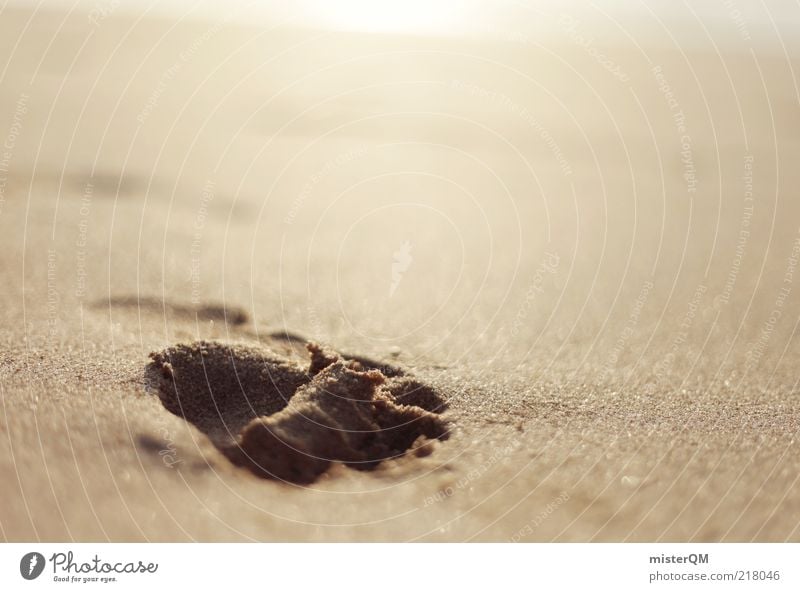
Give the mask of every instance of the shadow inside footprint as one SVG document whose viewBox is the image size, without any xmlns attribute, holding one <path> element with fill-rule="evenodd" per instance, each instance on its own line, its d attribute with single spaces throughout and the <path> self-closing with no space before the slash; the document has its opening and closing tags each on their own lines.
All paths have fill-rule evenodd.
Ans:
<svg viewBox="0 0 800 592">
<path fill-rule="evenodd" d="M 260 476 L 300 483 L 311 483 L 334 462 L 365 470 L 374 468 L 384 460 L 402 455 L 422 439 L 446 439 L 446 426 L 438 414 L 445 408 L 445 402 L 434 389 L 408 376 L 400 368 L 384 367 L 364 359 L 348 359 L 334 351 L 312 343 L 306 345 L 311 357 L 307 367 L 264 348 L 202 341 L 173 347 L 152 354 L 147 370 L 148 382 L 155 387 L 165 408 L 200 428 L 234 464 L 245 467 Z"/>
<path fill-rule="evenodd" d="M 152 361 L 147 370 L 148 383 L 156 386 L 162 403 L 166 409 L 190 422 L 206 433 L 217 446 L 230 445 L 242 429 L 254 418 L 272 414 L 284 408 L 296 390 L 309 381 L 307 371 L 300 366 L 265 349 L 201 341 L 190 344 L 181 344 L 151 355 Z"/>
</svg>

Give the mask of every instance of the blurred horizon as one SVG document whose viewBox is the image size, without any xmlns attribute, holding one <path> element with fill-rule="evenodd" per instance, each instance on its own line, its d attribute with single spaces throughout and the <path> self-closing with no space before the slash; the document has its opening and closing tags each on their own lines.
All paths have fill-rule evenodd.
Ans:
<svg viewBox="0 0 800 592">
<path fill-rule="evenodd" d="M 37 218 L 40 241 L 28 229 L 26 249 L 57 240 L 73 242 L 83 194 L 89 186 L 96 227 L 114 226 L 113 235 L 96 234 L 94 248 L 116 264 L 87 274 L 86 298 L 155 293 L 155 286 L 177 300 L 252 302 L 253 318 L 273 319 L 320 340 L 364 348 L 359 335 L 447 354 L 477 336 L 476 353 L 516 346 L 516 362 L 532 347 L 555 348 L 573 361 L 597 337 L 614 347 L 634 302 L 643 300 L 677 320 L 702 285 L 706 317 L 740 339 L 738 314 L 756 292 L 768 304 L 755 308 L 747 327 L 756 331 L 774 299 L 765 284 L 782 282 L 784 250 L 794 248 L 798 91 L 793 60 L 783 55 L 783 43 L 797 44 L 800 38 L 762 37 L 773 53 L 756 46 L 758 18 L 726 1 L 690 26 L 691 9 L 666 9 L 676 27 L 661 21 L 662 1 L 634 13 L 570 10 L 580 4 L 537 3 L 540 18 L 515 18 L 511 3 L 496 5 L 485 18 L 462 18 L 410 4 L 402 23 L 381 12 L 341 11 L 335 19 L 321 9 L 287 21 L 293 28 L 268 28 L 246 7 L 224 26 L 209 3 L 160 2 L 140 7 L 113 1 L 42 4 L 71 12 L 5 10 L 0 45 L 7 55 L 2 98 L 15 150 L 7 160 L 4 217 L 12 228 L 25 228 L 29 216 Z M 763 266 L 764 273 L 738 275 L 734 294 L 729 275 L 738 269 L 742 219 L 754 237 L 746 244 L 750 265 Z M 393 287 L 392 265 L 414 259 L 401 285 Z M 560 273 L 538 271 L 555 253 Z M 759 207 L 751 214 L 744 196 L 756 193 Z M 465 1 L 463 15 L 490 5 Z M 341 34 L 300 27 L 321 27 L 359 30 Z M 199 217 L 205 229 L 200 241 L 192 228 Z M 742 182 L 752 168 L 754 190 Z M 672 342 L 669 323 L 660 345 Z M 644 318 L 659 326 L 661 314 Z M 551 37 L 530 33 L 550 28 Z"/>
</svg>

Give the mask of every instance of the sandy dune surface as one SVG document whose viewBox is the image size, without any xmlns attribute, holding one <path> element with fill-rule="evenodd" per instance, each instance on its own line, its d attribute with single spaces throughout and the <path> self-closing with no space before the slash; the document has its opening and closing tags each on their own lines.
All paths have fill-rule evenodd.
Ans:
<svg viewBox="0 0 800 592">
<path fill-rule="evenodd" d="M 701 39 L 689 47 L 661 30 L 658 42 L 618 32 L 604 37 L 548 13 L 554 33 L 545 40 L 511 33 L 490 38 L 378 35 L 135 16 L 5 8 L 0 15 L 0 295 L 0 533 L 5 540 L 89 541 L 394 540 L 437 541 L 800 541 L 798 342 L 800 233 L 800 104 L 792 46 L 716 45 L 697 28 L 681 32 Z M 208 374 L 237 382 L 236 361 L 223 352 L 266 351 L 300 363 L 308 340 L 404 373 L 442 398 L 434 420 L 447 430 L 365 471 L 334 463 L 303 484 L 263 478 L 232 461 L 210 434 L 167 408 L 148 377 L 149 353 L 203 339 L 218 345 Z M 340 361 L 337 371 L 364 385 L 369 369 L 348 370 Z M 265 411 L 257 405 L 236 421 L 254 421 Z"/>
</svg>

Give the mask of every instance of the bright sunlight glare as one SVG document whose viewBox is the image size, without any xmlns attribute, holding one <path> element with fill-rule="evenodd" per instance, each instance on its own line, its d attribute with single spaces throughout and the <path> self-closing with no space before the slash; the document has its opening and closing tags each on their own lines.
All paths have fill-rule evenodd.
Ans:
<svg viewBox="0 0 800 592">
<path fill-rule="evenodd" d="M 374 33 L 444 34 L 464 32 L 470 24 L 475 22 L 476 11 L 473 3 L 455 0 L 336 0 L 308 0 L 302 4 L 307 6 L 308 17 L 319 26 L 330 29 Z"/>
</svg>

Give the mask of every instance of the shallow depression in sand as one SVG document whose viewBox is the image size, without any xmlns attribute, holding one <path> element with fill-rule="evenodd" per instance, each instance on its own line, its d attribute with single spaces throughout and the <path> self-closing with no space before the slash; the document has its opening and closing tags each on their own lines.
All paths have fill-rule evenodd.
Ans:
<svg viewBox="0 0 800 592">
<path fill-rule="evenodd" d="M 155 388 L 165 408 L 190 422 L 203 431 L 231 462 L 248 469 L 258 476 L 300 483 L 312 482 L 336 462 L 361 470 L 373 469 L 383 461 L 400 456 L 410 449 L 419 451 L 426 440 L 447 438 L 446 425 L 439 415 L 445 407 L 444 399 L 433 389 L 393 366 L 379 365 L 362 358 L 350 359 L 312 342 L 306 346 L 311 359 L 307 363 L 262 347 L 201 341 L 175 346 L 152 354 L 147 370 L 148 383 Z"/>
</svg>

